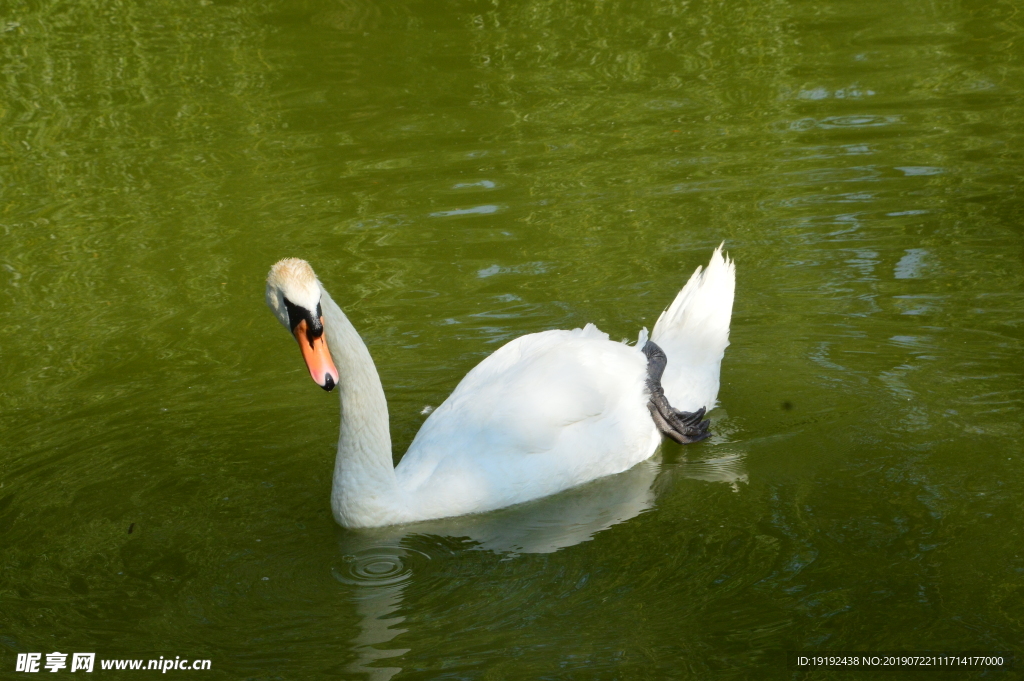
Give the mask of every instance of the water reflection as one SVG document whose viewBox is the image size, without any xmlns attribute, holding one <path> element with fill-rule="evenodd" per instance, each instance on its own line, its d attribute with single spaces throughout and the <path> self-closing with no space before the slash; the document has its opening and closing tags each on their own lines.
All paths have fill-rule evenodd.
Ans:
<svg viewBox="0 0 1024 681">
<path fill-rule="evenodd" d="M 743 445 L 727 444 L 713 448 L 713 457 L 663 464 L 660 453 L 631 469 L 543 499 L 484 514 L 436 520 L 408 525 L 346 532 L 338 545 L 344 557 L 332 570 L 335 580 L 351 588 L 352 598 L 360 619 L 360 633 L 350 642 L 356 657 L 347 670 L 377 681 L 387 681 L 403 669 L 396 666 L 374 666 L 377 661 L 398 658 L 411 649 L 399 647 L 381 647 L 408 630 L 400 627 L 406 618 L 396 614 L 401 605 L 404 591 L 418 578 L 425 579 L 434 562 L 444 560 L 454 544 L 456 556 L 462 550 L 489 551 L 508 561 L 522 554 L 547 554 L 591 540 L 599 533 L 654 508 L 658 493 L 671 488 L 672 479 L 687 478 L 728 485 L 735 491 L 749 479 L 744 462 L 747 453 Z M 431 538 L 438 548 L 434 557 L 428 552 Z"/>
<path fill-rule="evenodd" d="M 358 657 L 347 669 L 352 672 L 366 674 L 370 679 L 385 681 L 400 671 L 401 667 L 370 667 L 373 662 L 403 655 L 408 649 L 382 649 L 374 647 L 386 643 L 407 630 L 396 627 L 406 619 L 400 616 L 390 616 L 399 606 L 403 590 L 417 569 L 431 558 L 426 553 L 394 545 L 381 545 L 357 549 L 345 555 L 341 564 L 332 568 L 332 575 L 340 582 L 353 587 L 353 599 L 360 618 L 360 634 L 350 642 Z"/>
</svg>

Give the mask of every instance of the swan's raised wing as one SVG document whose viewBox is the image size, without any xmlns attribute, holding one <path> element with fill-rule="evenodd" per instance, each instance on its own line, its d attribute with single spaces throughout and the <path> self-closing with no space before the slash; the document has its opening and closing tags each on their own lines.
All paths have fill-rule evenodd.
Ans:
<svg viewBox="0 0 1024 681">
<path fill-rule="evenodd" d="M 455 495 L 464 503 L 467 498 L 479 499 L 479 511 L 545 496 L 594 478 L 625 470 L 653 453 L 660 438 L 647 411 L 644 390 L 646 359 L 636 348 L 609 341 L 607 335 L 590 326 L 572 331 L 551 331 L 525 336 L 508 343 L 468 373 L 449 398 L 427 419 L 396 471 L 400 486 L 412 494 Z"/>
</svg>

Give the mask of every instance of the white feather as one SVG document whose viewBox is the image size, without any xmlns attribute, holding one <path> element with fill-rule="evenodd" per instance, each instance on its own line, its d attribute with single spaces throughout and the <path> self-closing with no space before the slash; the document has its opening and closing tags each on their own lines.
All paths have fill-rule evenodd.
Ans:
<svg viewBox="0 0 1024 681">
<path fill-rule="evenodd" d="M 591 324 L 582 329 L 536 333 L 511 341 L 470 371 L 448 399 L 425 422 L 396 470 L 399 487 L 415 500 L 415 505 L 435 517 L 494 509 L 545 496 L 602 476 L 621 472 L 652 455 L 661 438 L 647 411 L 645 389 L 646 359 L 627 345 L 613 342 Z"/>
<path fill-rule="evenodd" d="M 704 406 L 709 411 L 715 406 L 719 389 L 720 365 L 726 348 L 729 344 L 729 332 L 735 287 L 735 267 L 733 261 L 722 254 L 722 245 L 713 254 L 707 269 L 698 268 L 672 303 L 660 316 L 654 327 L 652 338 L 664 351 L 669 360 L 661 382 L 667 399 L 677 409 L 692 412 Z"/>
</svg>

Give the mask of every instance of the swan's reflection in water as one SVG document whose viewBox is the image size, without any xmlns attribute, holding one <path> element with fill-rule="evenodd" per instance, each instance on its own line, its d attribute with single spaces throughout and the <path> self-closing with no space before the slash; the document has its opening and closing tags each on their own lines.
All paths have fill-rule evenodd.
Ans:
<svg viewBox="0 0 1024 681">
<path fill-rule="evenodd" d="M 332 570 L 335 579 L 351 587 L 362 630 L 351 642 L 357 658 L 347 670 L 375 681 L 387 681 L 400 671 L 401 667 L 378 665 L 378 661 L 399 657 L 410 649 L 381 647 L 407 630 L 400 627 L 405 618 L 391 615 L 398 609 L 405 587 L 420 573 L 427 569 L 432 556 L 408 546 L 410 538 L 427 535 L 460 539 L 468 550 L 487 550 L 509 558 L 525 553 L 549 553 L 590 540 L 596 534 L 654 507 L 657 494 L 670 480 L 680 477 L 730 484 L 734 490 L 747 481 L 743 450 L 730 445 L 716 446 L 714 458 L 679 463 L 663 469 L 659 455 L 626 471 L 547 498 L 490 513 L 369 530 L 345 531 L 340 547 L 344 556 Z"/>
<path fill-rule="evenodd" d="M 332 569 L 333 576 L 340 582 L 356 587 L 353 591 L 356 607 L 360 617 L 360 633 L 352 642 L 358 658 L 348 671 L 366 674 L 371 679 L 389 679 L 402 669 L 397 667 L 368 667 L 371 662 L 404 654 L 409 649 L 381 649 L 374 647 L 387 642 L 407 630 L 399 627 L 404 617 L 389 617 L 398 607 L 404 587 L 410 581 L 415 570 L 431 559 L 427 554 L 398 546 L 396 542 L 390 545 L 369 546 L 345 555 L 342 564 Z"/>
</svg>

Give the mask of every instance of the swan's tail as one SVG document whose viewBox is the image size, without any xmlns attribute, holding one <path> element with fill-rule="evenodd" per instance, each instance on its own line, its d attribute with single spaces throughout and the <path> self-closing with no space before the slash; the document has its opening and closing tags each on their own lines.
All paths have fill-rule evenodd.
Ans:
<svg viewBox="0 0 1024 681">
<path fill-rule="evenodd" d="M 735 269 L 733 261 L 722 254 L 721 244 L 715 251 L 706 269 L 698 268 L 668 308 L 662 313 L 654 327 L 651 339 L 663 349 L 668 359 L 662 382 L 666 397 L 674 408 L 685 411 L 694 411 L 704 406 L 710 411 L 715 405 L 719 387 L 720 364 L 726 348 L 729 344 L 729 331 L 735 286 Z"/>
</svg>

